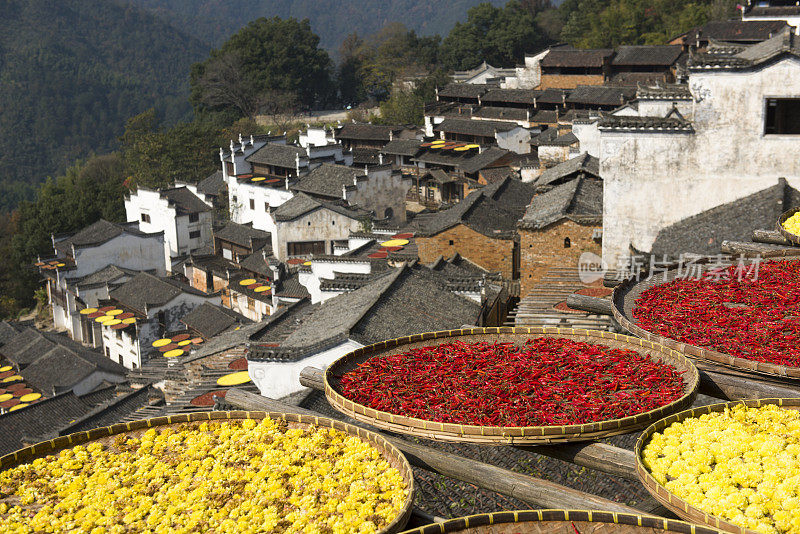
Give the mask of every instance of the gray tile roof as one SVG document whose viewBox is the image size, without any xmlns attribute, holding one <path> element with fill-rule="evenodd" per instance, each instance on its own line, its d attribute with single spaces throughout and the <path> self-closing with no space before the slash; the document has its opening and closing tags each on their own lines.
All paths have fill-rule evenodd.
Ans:
<svg viewBox="0 0 800 534">
<path fill-rule="evenodd" d="M 477 172 L 488 167 L 497 166 L 494 164 L 512 152 L 496 147 L 492 146 L 482 150 L 479 154 L 472 150 L 461 152 L 434 150 L 426 151 L 416 157 L 417 161 L 428 163 L 446 165 L 451 165 L 468 174 Z"/>
<path fill-rule="evenodd" d="M 671 131 L 685 133 L 693 132 L 693 128 L 691 122 L 678 117 L 661 118 L 656 117 L 622 116 L 606 115 L 599 120 L 599 128 L 602 130 L 622 130 L 645 131 Z"/>
<path fill-rule="evenodd" d="M 569 92 L 566 102 L 570 104 L 593 106 L 619 106 L 632 99 L 636 96 L 636 87 L 591 86 L 583 85 L 577 87 Z"/>
<path fill-rule="evenodd" d="M 219 196 L 224 194 L 227 188 L 227 186 L 224 180 L 223 173 L 221 170 L 217 170 L 206 178 L 200 181 L 197 185 L 198 191 L 207 195 Z"/>
<path fill-rule="evenodd" d="M 247 162 L 265 165 L 272 165 L 277 167 L 294 169 L 297 165 L 297 158 L 299 158 L 303 167 L 303 160 L 307 158 L 307 154 L 303 148 L 290 145 L 268 143 L 246 158 Z"/>
<path fill-rule="evenodd" d="M 7 321 L 0 321 L 0 346 L 1 346 L 14 337 L 19 333 L 21 328 Z M 2 353 L 1 349 L 0 353 Z"/>
<path fill-rule="evenodd" d="M 161 190 L 161 196 L 167 199 L 171 205 L 175 207 L 177 215 L 182 215 L 195 214 L 203 212 L 211 211 L 213 208 L 204 202 L 188 188 L 186 186 Z"/>
<path fill-rule="evenodd" d="M 340 165 L 326 164 L 322 164 L 311 171 L 291 186 L 291 189 L 312 195 L 338 199 L 343 198 L 343 187 L 353 188 L 354 184 L 354 180 L 358 178 L 365 179 L 366 177 L 362 169 Z"/>
<path fill-rule="evenodd" d="M 95 406 L 82 416 L 76 418 L 58 429 L 57 434 L 62 436 L 77 432 L 87 431 L 96 428 L 108 426 L 118 423 L 138 409 L 149 404 L 149 396 L 153 391 L 153 387 L 149 385 L 110 399 Z M 86 395 L 82 400 L 87 401 Z"/>
<path fill-rule="evenodd" d="M 516 123 L 498 121 L 446 118 L 440 123 L 434 126 L 434 131 L 440 131 L 448 133 L 452 133 L 481 136 L 486 137 L 494 137 L 497 132 L 506 132 L 519 127 Z"/>
<path fill-rule="evenodd" d="M 163 232 L 147 234 L 138 229 L 138 223 L 120 224 L 101 219 L 96 222 L 61 240 L 55 243 L 56 250 L 63 254 L 71 253 L 71 246 L 79 247 L 87 247 L 100 245 L 124 233 L 138 236 L 151 237 L 163 236 Z"/>
<path fill-rule="evenodd" d="M 646 86 L 639 86 L 637 89 L 637 100 L 691 100 L 692 96 L 687 84 L 662 84 L 664 85 Z"/>
<path fill-rule="evenodd" d="M 490 168 L 480 171 L 481 176 L 490 184 L 500 181 L 507 177 L 514 178 L 519 178 L 518 173 L 506 165 L 505 167 Z"/>
<path fill-rule="evenodd" d="M 181 322 L 186 325 L 189 329 L 196 332 L 206 339 L 211 338 L 236 325 L 250 324 L 252 321 L 230 309 L 208 303 L 203 303 L 191 311 L 181 319 Z"/>
<path fill-rule="evenodd" d="M 165 305 L 182 293 L 187 293 L 199 296 L 207 296 L 206 294 L 188 285 L 169 278 L 157 277 L 149 273 L 141 272 L 109 293 L 109 297 L 143 314 L 149 308 Z"/>
<path fill-rule="evenodd" d="M 595 68 L 603 66 L 606 60 L 615 54 L 612 49 L 588 49 L 584 50 L 572 49 L 552 49 L 548 53 L 541 61 L 541 67 L 593 67 Z"/>
<path fill-rule="evenodd" d="M 537 104 L 541 103 L 548 104 L 563 104 L 565 96 L 568 92 L 566 90 L 554 88 L 550 88 L 542 91 L 537 95 Z"/>
<path fill-rule="evenodd" d="M 228 221 L 225 226 L 214 231 L 214 238 L 220 239 L 251 249 L 258 248 L 271 240 L 271 233 L 254 228 L 250 225 L 243 225 Z"/>
<path fill-rule="evenodd" d="M 493 86 L 482 84 L 453 83 L 438 89 L 438 93 L 439 97 L 456 98 L 472 98 L 477 99 Z"/>
<path fill-rule="evenodd" d="M 538 187 L 541 186 L 556 185 L 574 177 L 581 173 L 599 178 L 599 159 L 586 153 L 582 154 L 545 170 L 532 184 Z"/>
<path fill-rule="evenodd" d="M 387 144 L 379 151 L 385 154 L 398 155 L 414 156 L 421 150 L 420 145 L 422 141 L 414 139 L 394 139 Z"/>
<path fill-rule="evenodd" d="M 455 205 L 445 210 L 430 214 L 418 215 L 410 224 L 419 237 L 433 236 L 458 224 L 462 224 L 486 236 L 501 239 L 509 239 L 513 237 L 517 222 L 524 212 L 534 193 L 533 187 L 513 178 L 506 178 L 472 193 Z"/>
<path fill-rule="evenodd" d="M 306 214 L 318 209 L 327 209 L 356 220 L 368 215 L 365 211 L 354 208 L 348 206 L 342 201 L 331 202 L 318 200 L 302 192 L 299 192 L 289 200 L 282 204 L 272 212 L 274 219 L 282 222 L 294 220 Z"/>
<path fill-rule="evenodd" d="M 787 26 L 787 22 L 782 20 L 764 21 L 754 21 L 733 20 L 729 21 L 712 21 L 701 27 L 688 32 L 685 39 L 690 44 L 700 41 L 716 40 L 730 42 L 754 42 L 767 40 Z"/>
<path fill-rule="evenodd" d="M 729 203 L 724 204 L 684 219 L 661 230 L 654 241 L 650 252 L 659 256 L 679 257 L 682 253 L 691 253 L 707 255 L 718 254 L 723 240 L 750 241 L 754 229 L 773 228 L 781 213 L 794 206 L 800 205 L 800 192 L 788 185 L 784 179 L 780 179 L 776 185 L 762 190 Z"/>
<path fill-rule="evenodd" d="M 484 119 L 497 120 L 520 121 L 524 121 L 528 120 L 528 111 L 524 109 L 503 107 L 482 106 L 473 113 L 473 117 Z"/>
<path fill-rule="evenodd" d="M 395 126 L 371 124 L 348 123 L 339 128 L 335 135 L 337 139 L 372 140 L 389 141 L 395 132 L 399 132 L 405 128 L 401 126 Z"/>
<path fill-rule="evenodd" d="M 549 128 L 547 130 L 532 140 L 531 144 L 538 146 L 556 146 L 567 147 L 579 142 L 579 140 L 571 131 L 561 135 L 557 135 L 557 128 Z"/>
<path fill-rule="evenodd" d="M 515 103 L 527 104 L 534 105 L 538 91 L 530 89 L 491 89 L 481 96 L 481 102 L 491 103 L 492 102 Z"/>
<path fill-rule="evenodd" d="M 88 288 L 94 286 L 98 286 L 113 282 L 127 276 L 133 276 L 137 271 L 119 267 L 114 265 L 109 265 L 92 273 L 78 279 L 69 281 L 74 284 L 79 288 Z"/>
<path fill-rule="evenodd" d="M 612 62 L 613 66 L 672 66 L 678 59 L 683 51 L 682 45 L 635 45 L 633 46 L 619 46 Z"/>
<path fill-rule="evenodd" d="M 353 165 L 376 165 L 380 164 L 380 155 L 381 150 L 376 148 L 352 148 Z"/>
<path fill-rule="evenodd" d="M 272 276 L 272 270 L 270 269 L 270 265 L 277 265 L 280 263 L 272 254 L 272 247 L 270 243 L 261 249 L 257 250 L 252 254 L 248 256 L 239 263 L 242 269 L 261 275 L 268 278 Z"/>
<path fill-rule="evenodd" d="M 306 287 L 300 283 L 298 273 L 295 272 L 288 276 L 285 276 L 276 282 L 275 295 L 279 297 L 292 298 L 300 299 L 309 297 L 310 295 Z"/>
<path fill-rule="evenodd" d="M 715 69 L 727 68 L 732 69 L 744 69 L 756 67 L 781 56 L 785 54 L 800 57 L 800 39 L 794 33 L 791 28 L 787 26 L 770 39 L 748 46 L 742 51 L 732 55 L 705 53 L 695 53 L 690 57 L 688 65 L 690 70 Z"/>
<path fill-rule="evenodd" d="M 585 178 L 578 178 L 557 186 L 546 192 L 533 197 L 518 227 L 524 229 L 538 230 L 566 218 L 579 222 L 598 224 L 602 217 L 603 195 L 602 181 Z"/>
</svg>

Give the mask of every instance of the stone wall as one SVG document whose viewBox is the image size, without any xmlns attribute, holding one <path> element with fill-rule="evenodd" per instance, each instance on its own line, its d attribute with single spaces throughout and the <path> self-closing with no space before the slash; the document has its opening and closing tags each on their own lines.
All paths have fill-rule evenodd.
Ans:
<svg viewBox="0 0 800 534">
<path fill-rule="evenodd" d="M 430 237 L 416 237 L 415 242 L 418 247 L 421 263 L 431 263 L 441 256 L 447 259 L 458 253 L 463 257 L 485 269 L 492 272 L 500 272 L 507 280 L 512 278 L 513 239 L 493 239 L 477 232 L 464 225 L 460 224 Z"/>
<path fill-rule="evenodd" d="M 521 296 L 525 296 L 536 283 L 552 268 L 577 268 L 580 255 L 585 252 L 591 252 L 599 255 L 602 247 L 591 238 L 597 226 L 581 225 L 568 219 L 564 219 L 540 230 L 519 229 L 520 243 L 520 284 Z M 564 248 L 564 240 L 567 236 L 570 240 L 570 248 Z"/>
</svg>

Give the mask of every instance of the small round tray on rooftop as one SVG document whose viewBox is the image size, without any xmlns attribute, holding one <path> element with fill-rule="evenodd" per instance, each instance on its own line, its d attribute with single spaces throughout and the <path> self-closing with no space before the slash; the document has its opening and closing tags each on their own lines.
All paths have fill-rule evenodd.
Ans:
<svg viewBox="0 0 800 534">
<path fill-rule="evenodd" d="M 796 207 L 783 213 L 780 217 L 777 223 L 777 229 L 779 233 L 791 243 L 795 245 L 800 245 L 800 235 L 794 234 L 785 229 L 783 225 L 788 219 L 800 211 L 800 207 Z"/>
<path fill-rule="evenodd" d="M 579 329 L 492 327 L 430 332 L 385 341 L 357 349 L 334 362 L 324 373 L 326 398 L 333 408 L 357 420 L 385 430 L 434 440 L 492 445 L 557 443 L 593 440 L 609 436 L 628 433 L 641 428 L 665 416 L 690 406 L 694 401 L 699 383 L 699 373 L 690 360 L 678 351 L 641 339 L 609 332 Z M 341 387 L 341 377 L 371 357 L 396 354 L 416 348 L 437 345 L 454 341 L 473 342 L 508 342 L 521 343 L 537 337 L 553 337 L 608 346 L 612 348 L 632 350 L 669 364 L 683 374 L 684 395 L 676 401 L 654 410 L 618 419 L 563 426 L 538 426 L 518 427 L 484 426 L 437 422 L 380 411 L 357 403 L 344 396 Z"/>
<path fill-rule="evenodd" d="M 660 271 L 651 278 L 629 278 L 615 287 L 612 294 L 612 308 L 614 319 L 626 330 L 634 335 L 679 351 L 692 358 L 722 365 L 738 370 L 767 375 L 794 378 L 800 378 L 800 367 L 791 367 L 737 357 L 711 349 L 684 343 L 641 328 L 633 314 L 636 307 L 636 301 L 647 289 L 670 282 L 679 277 L 678 263 L 664 267 L 665 271 Z M 704 257 L 697 260 L 691 264 L 704 273 L 719 266 L 717 258 Z M 761 263 L 773 261 L 800 261 L 800 258 L 781 258 L 764 258 Z M 746 265 L 751 260 L 744 260 Z"/>
<path fill-rule="evenodd" d="M 291 428 L 306 428 L 312 425 L 317 427 L 332 428 L 356 437 L 376 448 L 384 459 L 393 467 L 398 470 L 406 483 L 408 491 L 402 510 L 390 524 L 377 532 L 381 534 L 393 534 L 403 530 L 411 514 L 415 489 L 411 467 L 407 460 L 397 448 L 381 436 L 367 430 L 332 419 L 304 415 L 275 412 L 253 411 L 215 411 L 213 412 L 193 412 L 122 423 L 63 436 L 27 447 L 0 457 L 0 471 L 15 467 L 74 446 L 96 441 L 113 448 L 114 437 L 123 434 L 138 437 L 150 428 L 171 426 L 176 427 L 182 424 L 192 422 L 243 420 L 249 419 L 260 420 L 266 417 L 285 420 Z"/>
<path fill-rule="evenodd" d="M 759 407 L 771 404 L 775 404 L 787 409 L 800 410 L 800 398 L 779 398 L 775 399 L 758 399 L 742 400 L 715 404 L 689 409 L 669 416 L 650 425 L 639 437 L 635 446 L 636 468 L 639 479 L 647 490 L 655 499 L 684 520 L 699 524 L 703 524 L 711 526 L 726 532 L 737 534 L 759 534 L 757 531 L 740 526 L 705 512 L 670 492 L 653 477 L 644 465 L 642 458 L 643 450 L 654 433 L 662 431 L 673 423 L 680 422 L 690 418 L 716 412 L 722 412 L 736 405 L 742 404 L 748 407 Z"/>
<path fill-rule="evenodd" d="M 720 530 L 691 524 L 681 521 L 657 517 L 600 511 L 543 509 L 535 510 L 506 511 L 455 518 L 444 522 L 427 525 L 406 531 L 402 534 L 585 534 L 660 534 L 666 532 L 685 534 L 721 534 Z"/>
</svg>

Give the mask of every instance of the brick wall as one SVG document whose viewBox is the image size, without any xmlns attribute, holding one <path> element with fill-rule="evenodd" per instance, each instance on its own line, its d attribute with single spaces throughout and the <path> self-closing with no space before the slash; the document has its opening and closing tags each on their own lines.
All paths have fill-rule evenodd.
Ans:
<svg viewBox="0 0 800 534">
<path fill-rule="evenodd" d="M 513 239 L 493 239 L 477 232 L 462 224 L 460 224 L 431 237 L 416 237 L 415 242 L 418 247 L 421 263 L 431 263 L 441 256 L 447 259 L 458 253 L 463 257 L 485 269 L 494 272 L 500 272 L 503 277 L 510 279 L 512 274 Z"/>
<path fill-rule="evenodd" d="M 601 246 L 592 239 L 593 230 L 599 227 L 579 225 L 568 218 L 540 230 L 519 229 L 520 241 L 520 278 L 521 296 L 526 295 L 535 284 L 551 269 L 556 267 L 567 268 L 577 267 L 580 255 L 584 252 L 592 252 L 601 255 Z M 564 248 L 564 240 L 568 236 L 570 240 L 571 248 Z"/>
<path fill-rule="evenodd" d="M 567 89 L 571 89 L 575 88 L 579 85 L 603 85 L 605 80 L 603 75 L 557 75 L 553 74 L 547 75 L 543 74 L 541 78 L 541 82 L 537 89 L 541 90 L 550 88 Z"/>
</svg>

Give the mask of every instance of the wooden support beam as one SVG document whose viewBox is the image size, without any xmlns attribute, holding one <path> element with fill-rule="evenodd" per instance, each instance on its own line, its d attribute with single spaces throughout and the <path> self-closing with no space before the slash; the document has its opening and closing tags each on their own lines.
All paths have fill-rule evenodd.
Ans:
<svg viewBox="0 0 800 534">
<path fill-rule="evenodd" d="M 795 256 L 800 255 L 800 247 L 785 247 L 773 244 L 748 242 L 732 241 L 727 240 L 722 242 L 720 249 L 723 254 L 728 254 L 735 257 L 739 256 L 750 257 L 760 256 L 765 258 L 774 257 Z"/>
<path fill-rule="evenodd" d="M 533 506 L 564 509 L 591 509 L 636 514 L 643 514 L 644 512 L 598 496 L 575 490 L 544 480 L 434 449 L 394 437 L 380 434 L 400 449 L 412 465 L 492 491 L 520 500 Z M 226 402 L 246 410 L 257 410 L 301 413 L 320 416 L 316 413 L 238 389 L 230 389 L 226 395 Z"/>
<path fill-rule="evenodd" d="M 570 308 L 578 309 L 592 313 L 611 316 L 613 313 L 613 305 L 610 299 L 594 297 L 574 293 L 567 296 L 566 303 Z"/>
<path fill-rule="evenodd" d="M 758 243 L 773 244 L 787 246 L 793 246 L 780 232 L 773 230 L 757 229 L 753 231 L 752 240 Z"/>
</svg>

